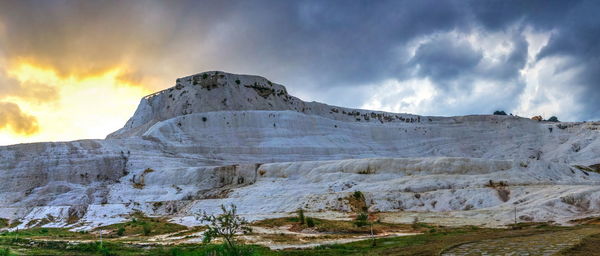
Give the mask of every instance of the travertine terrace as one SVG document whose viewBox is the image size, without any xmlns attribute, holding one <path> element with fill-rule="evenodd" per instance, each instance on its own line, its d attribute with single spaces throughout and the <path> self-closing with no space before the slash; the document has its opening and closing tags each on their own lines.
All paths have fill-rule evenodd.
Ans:
<svg viewBox="0 0 600 256">
<path fill-rule="evenodd" d="M 177 79 L 173 87 L 143 98 L 137 110 L 124 127 L 102 140 L 25 144 L 0 147 L 0 218 L 22 221 L 20 228 L 37 225 L 87 228 L 121 221 L 136 210 L 151 216 L 168 216 L 175 222 L 191 225 L 195 223 L 194 214 L 217 211 L 220 204 L 234 203 L 247 218 L 258 219 L 286 215 L 301 207 L 310 215 L 328 218 L 344 218 L 353 211 L 349 196 L 355 191 L 362 191 L 369 212 L 380 212 L 388 221 L 411 222 L 416 215 L 420 220 L 448 224 L 481 224 L 495 226 L 513 222 L 516 208 L 519 221 L 555 221 L 563 223 L 571 219 L 600 214 L 600 123 L 562 123 L 540 122 L 521 117 L 483 115 L 473 116 L 437 117 L 344 108 L 315 102 L 305 102 L 289 94 L 285 87 L 258 76 L 240 75 L 211 71 Z"/>
</svg>

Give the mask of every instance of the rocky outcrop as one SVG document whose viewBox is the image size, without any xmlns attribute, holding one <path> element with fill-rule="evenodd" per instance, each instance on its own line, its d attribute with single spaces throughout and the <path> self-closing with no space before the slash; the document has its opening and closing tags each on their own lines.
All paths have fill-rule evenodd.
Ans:
<svg viewBox="0 0 600 256">
<path fill-rule="evenodd" d="M 510 116 L 487 116 L 433 117 L 344 108 L 313 102 L 305 102 L 288 94 L 286 88 L 261 77 L 211 71 L 178 79 L 175 86 L 143 98 L 136 112 L 123 128 L 109 135 L 106 140 L 87 140 L 70 142 L 26 144 L 0 147 L 0 218 L 22 221 L 21 228 L 31 225 L 64 225 L 88 227 L 120 221 L 135 210 L 152 215 L 169 216 L 175 221 L 190 225 L 194 213 L 216 210 L 220 204 L 236 203 L 240 212 L 252 219 L 284 215 L 301 207 L 312 213 L 331 217 L 357 210 L 347 198 L 357 190 L 364 194 L 364 205 L 368 210 L 406 215 L 419 214 L 420 219 L 440 222 L 459 219 L 476 224 L 499 225 L 513 221 L 515 205 L 524 221 L 561 221 L 600 213 L 600 174 L 596 172 L 600 157 L 599 123 L 548 123 Z M 397 220 L 411 222 L 412 218 Z"/>
</svg>

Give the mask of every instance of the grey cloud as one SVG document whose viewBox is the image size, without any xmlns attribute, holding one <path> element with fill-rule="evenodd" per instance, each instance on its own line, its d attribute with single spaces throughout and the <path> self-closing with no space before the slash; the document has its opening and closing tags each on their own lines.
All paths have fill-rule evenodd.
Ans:
<svg viewBox="0 0 600 256">
<path fill-rule="evenodd" d="M 469 13 L 479 25 L 483 26 L 488 30 L 494 31 L 503 30 L 507 27 L 516 22 L 522 22 L 525 24 L 531 25 L 538 29 L 550 30 L 564 22 L 568 18 L 568 13 L 573 9 L 577 8 L 589 0 L 574 0 L 570 1 L 554 0 L 521 1 L 519 0 L 506 0 L 502 1 L 469 1 Z"/>
<path fill-rule="evenodd" d="M 565 66 L 563 70 L 574 68 L 580 68 L 582 71 L 573 82 L 573 86 L 576 86 L 584 91 L 578 97 L 578 102 L 581 102 L 584 110 L 580 115 L 580 119 L 596 119 L 600 118 L 600 80 L 600 44 L 600 20 L 597 15 L 600 10 L 600 2 L 596 1 L 585 1 L 566 12 L 566 18 L 562 24 L 556 28 L 556 33 L 552 35 L 546 47 L 544 47 L 538 56 L 538 60 L 542 60 L 553 56 L 566 57 L 570 58 L 569 66 Z"/>
<path fill-rule="evenodd" d="M 482 59 L 482 53 L 473 48 L 469 42 L 458 42 L 446 38 L 440 40 L 436 40 L 420 45 L 417 49 L 414 57 L 411 59 L 410 64 L 417 67 L 419 76 L 429 77 L 436 81 L 446 81 L 450 79 L 454 79 L 460 76 L 471 73 Z"/>
<path fill-rule="evenodd" d="M 25 57 L 56 68 L 62 73 L 91 73 L 101 71 L 118 63 L 126 63 L 130 69 L 126 77 L 136 77 L 144 85 L 154 89 L 170 86 L 174 78 L 205 70 L 218 70 L 262 75 L 288 86 L 291 93 L 306 95 L 307 99 L 358 107 L 368 98 L 360 92 L 368 84 L 376 84 L 388 79 L 404 80 L 429 77 L 437 89 L 454 98 L 472 93 L 476 84 L 484 79 L 505 85 L 505 94 L 496 103 L 510 112 L 517 104 L 524 85 L 519 73 L 527 61 L 527 43 L 520 33 L 528 26 L 538 31 L 556 32 L 540 56 L 566 55 L 583 62 L 585 71 L 578 84 L 584 84 L 590 95 L 596 95 L 600 63 L 591 56 L 597 56 L 598 27 L 595 13 L 600 9 L 593 1 L 315 1 L 257 1 L 96 1 L 92 2 L 70 1 L 20 1 L 0 3 L 0 21 L 10 37 L 1 39 L 0 44 L 7 58 Z M 517 26 L 510 41 L 515 46 L 512 52 L 496 63 L 484 63 L 477 46 L 447 39 L 432 41 L 419 47 L 415 57 L 405 54 L 408 44 L 422 37 L 453 32 L 467 34 L 479 29 L 485 32 L 501 32 Z M 479 101 L 469 101 L 456 108 L 455 115 L 482 111 Z M 585 111 L 579 118 L 592 118 L 599 106 L 584 99 Z M 438 113 L 447 114 L 448 106 L 440 105 Z M 159 82 L 155 84 L 144 84 L 150 80 Z"/>
</svg>

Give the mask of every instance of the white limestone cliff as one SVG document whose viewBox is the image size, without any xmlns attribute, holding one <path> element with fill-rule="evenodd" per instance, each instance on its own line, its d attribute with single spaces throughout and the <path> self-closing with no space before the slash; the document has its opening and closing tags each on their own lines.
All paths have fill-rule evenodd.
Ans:
<svg viewBox="0 0 600 256">
<path fill-rule="evenodd" d="M 600 123 L 547 123 L 511 116 L 489 116 L 433 117 L 344 108 L 313 102 L 305 102 L 288 94 L 284 87 L 260 77 L 212 71 L 178 79 L 174 87 L 143 98 L 133 117 L 119 130 L 109 135 L 106 140 L 86 140 L 69 142 L 24 144 L 0 147 L 0 218 L 22 221 L 21 228 L 42 223 L 47 226 L 89 227 L 121 221 L 135 210 L 154 216 L 167 216 L 178 222 L 192 225 L 194 213 L 215 211 L 220 204 L 236 203 L 241 213 L 253 219 L 285 215 L 301 207 L 311 214 L 330 218 L 344 216 L 354 210 L 349 198 L 355 190 L 364 193 L 369 211 L 389 214 L 389 221 L 410 221 L 417 215 L 421 220 L 451 224 L 502 225 L 513 221 L 515 206 L 521 221 L 566 221 L 571 219 L 600 214 L 600 175 L 596 172 L 600 158 Z"/>
</svg>

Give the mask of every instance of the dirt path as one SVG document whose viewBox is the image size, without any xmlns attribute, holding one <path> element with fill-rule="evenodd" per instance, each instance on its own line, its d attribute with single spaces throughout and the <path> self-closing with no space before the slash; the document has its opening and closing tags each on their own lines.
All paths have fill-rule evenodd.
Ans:
<svg viewBox="0 0 600 256">
<path fill-rule="evenodd" d="M 316 233 L 297 232 L 289 230 L 291 226 L 287 225 L 276 228 L 252 226 L 253 234 L 240 237 L 245 241 L 253 244 L 257 244 L 268 247 L 273 250 L 278 250 L 296 248 L 310 248 L 322 245 L 347 243 L 370 239 L 373 238 L 367 234 L 322 233 L 314 232 Z M 387 233 L 382 233 L 374 236 L 378 238 L 400 236 L 406 236 L 420 234 L 414 232 L 410 233 L 406 232 L 391 232 Z"/>
<path fill-rule="evenodd" d="M 586 236 L 600 232 L 598 229 L 591 229 L 584 229 L 561 231 L 529 236 L 505 238 L 490 240 L 486 240 L 463 244 L 445 251 L 440 255 L 447 256 L 488 255 L 552 255 L 563 249 L 573 246 Z"/>
</svg>

